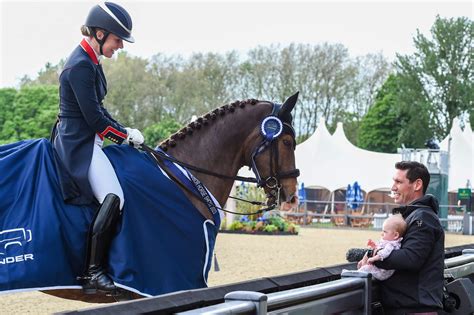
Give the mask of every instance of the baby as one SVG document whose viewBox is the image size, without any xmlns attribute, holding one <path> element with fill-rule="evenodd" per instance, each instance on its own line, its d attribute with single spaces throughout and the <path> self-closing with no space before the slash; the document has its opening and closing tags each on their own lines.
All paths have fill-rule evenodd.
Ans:
<svg viewBox="0 0 474 315">
<path fill-rule="evenodd" d="M 400 214 L 396 214 L 391 216 L 384 221 L 382 231 L 382 239 L 377 243 L 371 240 L 368 241 L 368 245 L 373 251 L 373 256 L 367 259 L 367 255 L 359 262 L 358 267 L 359 267 L 358 271 L 362 271 L 370 273 L 378 280 L 385 280 L 392 276 L 395 270 L 387 270 L 376 267 L 373 263 L 376 261 L 381 261 L 388 257 L 394 249 L 395 250 L 400 249 L 403 236 L 407 228 L 406 222 Z"/>
</svg>

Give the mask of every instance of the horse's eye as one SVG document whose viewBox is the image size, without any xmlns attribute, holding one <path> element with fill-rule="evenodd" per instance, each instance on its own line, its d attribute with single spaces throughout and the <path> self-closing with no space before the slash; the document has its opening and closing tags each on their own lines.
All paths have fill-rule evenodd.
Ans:
<svg viewBox="0 0 474 315">
<path fill-rule="evenodd" d="M 284 145 L 288 147 L 292 146 L 292 141 L 288 140 L 289 139 L 284 139 L 283 142 Z"/>
</svg>

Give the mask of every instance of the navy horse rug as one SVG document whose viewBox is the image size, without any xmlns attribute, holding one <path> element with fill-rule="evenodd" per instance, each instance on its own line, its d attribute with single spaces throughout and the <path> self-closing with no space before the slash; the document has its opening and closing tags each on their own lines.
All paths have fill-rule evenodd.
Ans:
<svg viewBox="0 0 474 315">
<path fill-rule="evenodd" d="M 149 155 L 127 146 L 110 145 L 104 149 L 114 167 L 125 194 L 125 203 L 122 216 L 109 254 L 109 273 L 117 286 L 147 296 L 157 295 L 175 291 L 205 287 L 220 221 L 219 214 L 214 215 L 214 222 L 203 217 L 174 182 L 161 170 Z M 80 288 L 80 284 L 75 278 L 84 272 L 88 230 L 95 211 L 95 207 L 67 205 L 63 202 L 58 179 L 54 164 L 52 147 L 47 139 L 24 141 L 0 146 L 0 293 L 14 291 Z"/>
</svg>

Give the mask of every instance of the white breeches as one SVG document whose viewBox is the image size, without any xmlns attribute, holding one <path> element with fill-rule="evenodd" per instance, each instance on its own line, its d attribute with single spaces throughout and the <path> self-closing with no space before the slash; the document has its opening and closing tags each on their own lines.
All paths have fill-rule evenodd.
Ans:
<svg viewBox="0 0 474 315">
<path fill-rule="evenodd" d="M 88 173 L 88 179 L 95 197 L 102 204 L 107 194 L 112 193 L 116 195 L 120 198 L 120 209 L 122 209 L 124 204 L 124 195 L 116 174 L 112 165 L 105 154 L 102 150 L 103 141 L 96 135 L 91 162 Z"/>
</svg>

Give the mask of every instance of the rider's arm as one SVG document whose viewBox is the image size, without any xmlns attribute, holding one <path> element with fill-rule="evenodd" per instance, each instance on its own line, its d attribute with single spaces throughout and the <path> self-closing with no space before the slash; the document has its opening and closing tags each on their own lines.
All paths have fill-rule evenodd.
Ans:
<svg viewBox="0 0 474 315">
<path fill-rule="evenodd" d="M 110 115 L 104 114 L 97 96 L 95 83 L 96 73 L 93 65 L 92 65 L 87 62 L 81 62 L 74 66 L 69 73 L 69 79 L 70 85 L 74 93 L 84 118 L 90 127 L 96 132 L 102 136 L 116 143 L 121 144 L 127 137 L 127 131 L 119 124 L 115 120 L 109 119 Z"/>
</svg>

